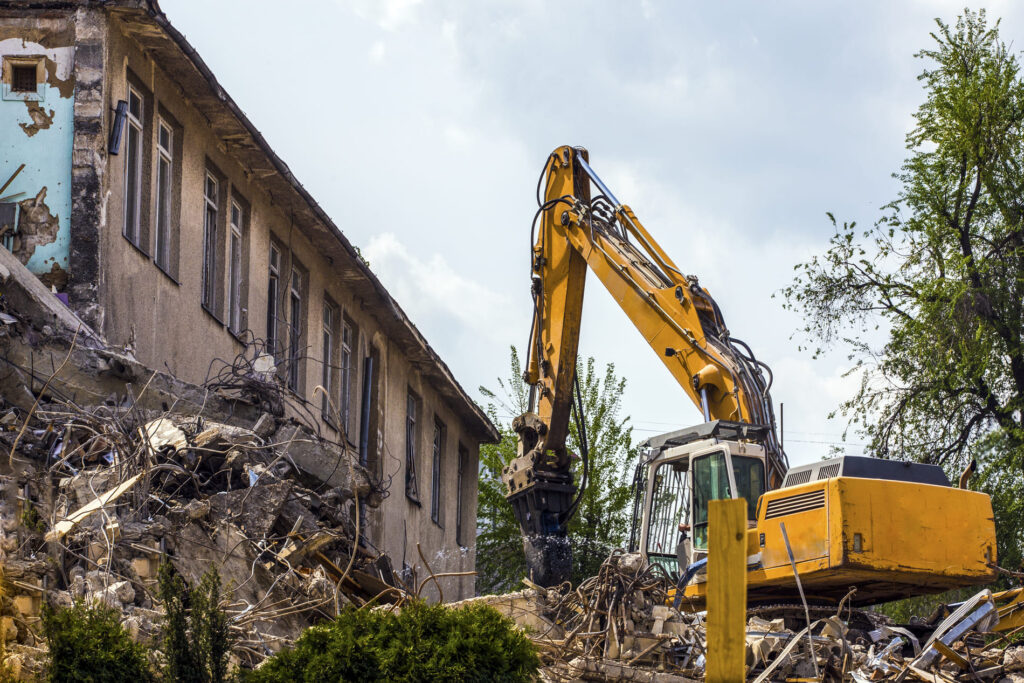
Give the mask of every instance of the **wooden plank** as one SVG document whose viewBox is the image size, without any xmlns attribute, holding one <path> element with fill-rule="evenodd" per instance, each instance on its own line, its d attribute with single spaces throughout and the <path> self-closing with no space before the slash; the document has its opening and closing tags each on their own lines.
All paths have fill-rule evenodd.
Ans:
<svg viewBox="0 0 1024 683">
<path fill-rule="evenodd" d="M 46 541 L 61 539 L 78 524 L 100 509 L 116 502 L 119 497 L 131 489 L 144 473 L 140 472 L 114 488 L 104 493 L 56 524 L 45 536 Z"/>
<path fill-rule="evenodd" d="M 711 501 L 709 505 L 709 533 L 707 621 L 707 641 L 708 647 L 706 679 L 709 683 L 731 683 L 745 680 L 746 555 L 746 501 L 741 499 Z"/>
</svg>

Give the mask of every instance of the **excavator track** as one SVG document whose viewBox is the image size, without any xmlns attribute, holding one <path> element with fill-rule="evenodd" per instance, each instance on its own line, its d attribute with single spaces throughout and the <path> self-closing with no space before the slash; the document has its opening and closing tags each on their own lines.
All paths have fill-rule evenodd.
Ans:
<svg viewBox="0 0 1024 683">
<path fill-rule="evenodd" d="M 748 619 L 755 616 L 768 621 L 782 618 L 787 629 L 798 631 L 807 626 L 807 616 L 801 603 L 776 603 L 749 607 L 747 611 Z M 866 633 L 877 628 L 880 624 L 877 617 L 873 619 L 871 614 L 862 610 L 844 608 L 840 617 L 852 629 Z M 836 616 L 837 610 L 837 605 L 808 605 L 807 609 L 812 623 L 820 619 Z"/>
</svg>

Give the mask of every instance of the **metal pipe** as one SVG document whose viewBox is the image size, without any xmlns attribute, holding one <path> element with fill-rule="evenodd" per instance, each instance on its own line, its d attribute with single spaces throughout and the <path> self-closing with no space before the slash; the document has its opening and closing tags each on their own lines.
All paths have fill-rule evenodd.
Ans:
<svg viewBox="0 0 1024 683">
<path fill-rule="evenodd" d="M 709 404 L 707 396 L 707 392 L 706 387 L 701 387 L 700 390 L 701 406 L 705 422 L 711 422 Z"/>
<path fill-rule="evenodd" d="M 582 154 L 577 153 L 575 156 L 581 167 L 585 171 L 592 181 L 610 201 L 617 211 L 621 206 L 621 204 L 596 173 L 592 169 L 584 158 Z"/>
</svg>

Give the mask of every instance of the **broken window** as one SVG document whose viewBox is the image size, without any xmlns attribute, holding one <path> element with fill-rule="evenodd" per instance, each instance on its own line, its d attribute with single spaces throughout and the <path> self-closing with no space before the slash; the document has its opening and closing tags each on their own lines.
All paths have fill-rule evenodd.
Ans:
<svg viewBox="0 0 1024 683">
<path fill-rule="evenodd" d="M 215 314 L 217 273 L 218 217 L 218 196 L 219 184 L 217 179 L 208 171 L 205 180 L 204 201 L 205 205 L 204 218 L 202 289 L 202 305 L 208 311 Z"/>
<path fill-rule="evenodd" d="M 128 108 L 126 134 L 124 216 L 123 235 L 137 247 L 142 248 L 141 194 L 143 182 L 142 176 L 143 160 L 143 126 L 144 104 L 142 94 L 132 86 L 128 87 Z"/>
<path fill-rule="evenodd" d="M 0 238 L 4 247 L 10 252 L 13 248 L 13 243 L 14 235 L 17 229 L 18 208 L 19 206 L 17 202 L 0 202 Z"/>
<path fill-rule="evenodd" d="M 276 359 L 279 357 L 280 349 L 278 332 L 279 312 L 279 283 L 281 268 L 281 251 L 272 243 L 270 247 L 269 272 L 267 299 L 267 326 L 266 335 L 267 349 Z"/>
<path fill-rule="evenodd" d="M 230 204 L 230 221 L 228 279 L 228 317 L 229 329 L 236 335 L 240 334 L 245 327 L 244 286 L 244 260 L 243 256 L 244 242 L 244 210 L 240 203 L 233 198 Z"/>
<path fill-rule="evenodd" d="M 302 372 L 300 367 L 303 354 L 302 344 L 305 289 L 306 273 L 297 264 L 293 264 L 290 280 L 289 295 L 289 345 L 287 383 L 289 388 L 297 393 L 301 393 Z"/>
<path fill-rule="evenodd" d="M 431 498 L 431 520 L 439 526 L 443 527 L 443 522 L 441 516 L 441 487 L 442 463 L 446 433 L 446 428 L 442 421 L 435 418 L 432 448 Z"/>
<path fill-rule="evenodd" d="M 456 492 L 456 543 L 460 546 L 467 546 L 463 537 L 463 496 L 464 472 L 469 458 L 468 451 L 464 445 L 459 442 L 458 449 L 458 454 Z"/>
<path fill-rule="evenodd" d="M 418 398 L 410 391 L 407 396 L 406 448 L 406 494 L 408 498 L 418 505 L 420 504 L 418 492 L 418 487 L 416 469 L 416 448 L 418 437 L 417 420 Z"/>
<path fill-rule="evenodd" d="M 323 369 L 321 382 L 325 392 L 322 397 L 322 415 L 325 420 L 334 424 L 335 420 L 333 413 L 336 408 L 330 398 L 334 395 L 335 381 L 335 340 L 337 335 L 336 328 L 338 321 L 338 308 L 325 298 L 323 310 L 322 331 L 323 345 Z"/>
<path fill-rule="evenodd" d="M 158 133 L 157 148 L 158 152 L 157 169 L 156 226 L 154 262 L 165 272 L 171 273 L 171 229 L 173 161 L 173 129 L 161 118 L 158 122 Z"/>
</svg>

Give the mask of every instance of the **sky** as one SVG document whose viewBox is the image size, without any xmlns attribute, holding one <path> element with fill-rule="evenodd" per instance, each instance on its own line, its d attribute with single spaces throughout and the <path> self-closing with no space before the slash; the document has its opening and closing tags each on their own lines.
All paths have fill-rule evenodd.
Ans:
<svg viewBox="0 0 1024 683">
<path fill-rule="evenodd" d="M 682 2 L 650 0 L 606 2 L 523 0 L 306 0 L 289 4 L 264 0 L 160 0 L 161 7 L 205 59 L 223 86 L 355 246 L 470 394 L 484 404 L 479 385 L 497 389 L 497 378 L 509 376 L 509 346 L 524 347 L 529 329 L 529 233 L 536 181 L 549 152 L 565 143 L 588 148 L 592 166 L 622 203 L 627 203 L 685 273 L 697 275 L 718 302 L 732 333 L 774 369 L 773 398 L 785 406 L 785 446 L 792 465 L 818 460 L 834 450 L 863 455 L 863 441 L 828 414 L 855 391 L 857 381 L 841 348 L 816 359 L 799 349 L 801 317 L 783 309 L 779 289 L 792 282 L 794 266 L 825 250 L 833 229 L 825 213 L 870 226 L 900 189 L 893 177 L 906 154 L 905 139 L 923 95 L 917 76 L 925 64 L 912 55 L 931 44 L 935 17 L 952 23 L 963 6 L 956 2 Z M 622 401 L 637 441 L 701 421 L 701 415 L 595 278 L 588 280 L 579 352 L 614 367 L 628 382 Z M 986 4 L 990 18 L 1002 18 L 1001 36 L 1012 45 L 1024 45 L 1024 8 L 1007 1 Z"/>
</svg>

